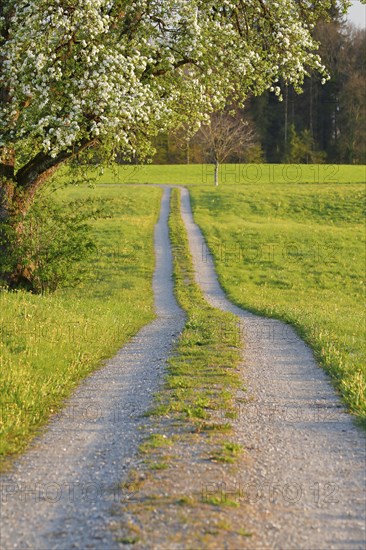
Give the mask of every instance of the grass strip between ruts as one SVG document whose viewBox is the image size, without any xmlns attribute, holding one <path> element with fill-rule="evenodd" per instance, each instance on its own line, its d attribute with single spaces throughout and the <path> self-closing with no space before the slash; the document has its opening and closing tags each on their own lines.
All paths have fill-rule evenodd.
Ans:
<svg viewBox="0 0 366 550">
<path fill-rule="evenodd" d="M 240 360 L 242 343 L 238 339 L 236 328 L 238 321 L 233 314 L 221 311 L 209 305 L 195 281 L 193 268 L 186 231 L 180 213 L 180 197 L 178 189 L 172 189 L 171 212 L 169 219 L 169 224 L 174 262 L 174 271 L 175 291 L 178 302 L 187 314 L 187 321 L 183 332 L 178 342 L 175 354 L 168 360 L 168 372 L 165 389 L 157 400 L 157 405 L 154 412 L 163 414 L 178 413 L 183 417 L 191 420 L 200 428 L 209 429 L 220 419 L 225 422 L 234 415 L 233 400 L 233 392 L 242 384 L 237 368 Z"/>
<path fill-rule="evenodd" d="M 168 361 L 165 383 L 155 398 L 154 408 L 149 412 L 145 431 L 149 434 L 142 444 L 135 465 L 122 485 L 122 502 L 115 514 L 118 519 L 113 526 L 116 541 L 126 544 L 148 544 L 158 548 L 160 544 L 175 543 L 183 537 L 185 545 L 203 545 L 208 548 L 217 541 L 217 535 L 227 537 L 229 530 L 235 543 L 251 535 L 242 528 L 241 519 L 232 515 L 233 507 L 239 507 L 239 502 L 212 493 L 205 495 L 205 488 L 219 479 L 226 479 L 234 483 L 232 477 L 243 455 L 243 449 L 235 439 L 232 420 L 236 418 L 235 403 L 238 395 L 244 391 L 239 365 L 242 356 L 243 342 L 238 340 L 237 319 L 233 314 L 220 311 L 207 303 L 194 278 L 194 272 L 186 231 L 180 212 L 180 193 L 174 188 L 171 197 L 171 209 L 169 224 L 174 263 L 175 294 L 187 317 L 185 327 L 176 344 L 174 352 Z M 158 524 L 165 526 L 160 529 L 156 523 L 156 514 L 160 515 Z"/>
</svg>

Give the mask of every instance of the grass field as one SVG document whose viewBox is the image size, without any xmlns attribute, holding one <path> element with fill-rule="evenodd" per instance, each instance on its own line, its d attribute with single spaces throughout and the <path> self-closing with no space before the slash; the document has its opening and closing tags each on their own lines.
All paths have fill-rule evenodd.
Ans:
<svg viewBox="0 0 366 550">
<path fill-rule="evenodd" d="M 286 165 L 264 164 L 223 164 L 220 168 L 220 185 L 262 184 L 285 183 L 291 184 L 298 183 L 324 183 L 328 184 L 343 183 L 364 183 L 366 179 L 366 166 L 332 165 Z M 214 184 L 214 165 L 195 165 L 116 165 L 114 170 L 105 170 L 101 176 L 97 170 L 94 173 L 99 183 L 145 183 L 168 184 L 201 185 Z"/>
<path fill-rule="evenodd" d="M 223 287 L 232 301 L 255 312 L 289 321 L 313 348 L 319 361 L 332 376 L 352 412 L 366 420 L 366 392 L 364 292 L 365 286 L 365 228 L 364 224 L 365 190 L 363 185 L 331 185 L 321 184 L 313 185 L 275 184 L 271 186 L 254 184 L 250 186 L 220 187 L 216 189 L 207 186 L 193 187 L 191 191 L 195 219 L 204 232 L 208 246 L 214 255 L 217 271 Z"/>
<path fill-rule="evenodd" d="M 85 280 L 82 287 L 61 290 L 52 295 L 34 295 L 24 292 L 0 292 L 0 327 L 0 388 L 1 418 L 0 457 L 19 452 L 51 415 L 59 409 L 63 401 L 79 381 L 115 352 L 141 327 L 154 318 L 151 280 L 154 267 L 153 230 L 159 211 L 161 190 L 156 188 L 145 188 L 135 189 L 128 187 L 121 189 L 102 189 L 70 188 L 56 194 L 58 199 L 71 200 L 87 196 L 103 197 L 107 199 L 113 211 L 112 218 L 95 221 L 93 225 L 93 237 L 97 248 L 92 267 L 93 276 Z M 94 412 L 82 411 L 82 415 Z"/>
<path fill-rule="evenodd" d="M 330 372 L 352 411 L 361 418 L 366 418 L 366 384 L 363 304 L 365 267 L 364 228 L 364 166 L 317 166 L 241 165 L 222 167 L 221 184 L 217 190 L 213 185 L 203 185 L 211 176 L 212 166 L 185 166 L 117 167 L 117 178 L 110 169 L 97 179 L 101 183 L 125 182 L 134 183 L 170 183 L 191 185 L 195 219 L 202 228 L 215 257 L 218 274 L 227 293 L 234 302 L 259 313 L 284 319 L 296 326 L 301 335 L 311 344 L 321 364 Z M 59 199 L 74 199 L 87 196 L 107 197 L 113 209 L 113 218 L 94 222 L 93 233 L 98 252 L 93 262 L 93 274 L 78 288 L 59 291 L 52 295 L 35 296 L 25 292 L 0 292 L 0 403 L 1 409 L 0 457 L 19 452 L 52 414 L 56 412 L 78 382 L 110 356 L 142 326 L 154 317 L 151 278 L 154 264 L 153 247 L 153 227 L 157 218 L 161 191 L 155 188 L 127 187 L 69 188 L 58 193 Z"/>
<path fill-rule="evenodd" d="M 232 300 L 242 306 L 262 314 L 283 319 L 294 325 L 307 342 L 312 346 L 320 363 L 329 371 L 352 412 L 366 420 L 366 390 L 364 292 L 365 286 L 365 229 L 364 225 L 366 166 L 332 165 L 221 165 L 220 170 L 220 184 L 218 190 L 213 187 L 213 165 L 143 166 L 118 166 L 115 172 L 107 171 L 100 177 L 100 182 L 181 184 L 190 186 L 196 222 L 201 226 L 214 256 L 221 283 Z"/>
</svg>

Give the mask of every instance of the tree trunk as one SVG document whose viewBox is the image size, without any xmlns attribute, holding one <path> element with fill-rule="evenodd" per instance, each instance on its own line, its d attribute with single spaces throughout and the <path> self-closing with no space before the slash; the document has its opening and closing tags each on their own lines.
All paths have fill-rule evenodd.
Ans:
<svg viewBox="0 0 366 550">
<path fill-rule="evenodd" d="M 21 255 L 23 240 L 24 224 L 24 218 L 31 207 L 34 201 L 37 192 L 47 179 L 55 170 L 57 166 L 51 168 L 40 174 L 32 181 L 23 186 L 17 179 L 17 175 L 14 174 L 14 166 L 6 165 L 3 160 L 1 168 L 0 189 L 0 279 L 4 282 L 11 288 L 24 288 L 28 290 L 32 290 L 32 265 L 26 265 L 27 262 Z"/>
<path fill-rule="evenodd" d="M 16 184 L 15 175 L 15 152 L 13 148 L 3 147 L 0 151 L 0 222 L 7 220 L 11 213 L 11 205 L 13 201 Z"/>
<path fill-rule="evenodd" d="M 17 259 L 16 250 L 21 248 L 23 224 L 23 220 L 25 207 L 23 202 L 16 192 L 16 182 L 3 179 L 0 185 L 0 252 L 1 256 L 0 263 L 0 280 L 6 283 L 11 288 L 21 288 L 31 289 L 31 284 L 30 279 L 31 271 L 29 266 L 25 267 L 19 252 Z"/>
<path fill-rule="evenodd" d="M 285 113 L 284 132 L 284 147 L 285 155 L 287 155 L 288 151 L 288 85 L 286 85 L 285 94 Z"/>
<path fill-rule="evenodd" d="M 39 152 L 26 164 L 15 173 L 15 150 L 6 147 L 0 148 L 0 251 L 4 258 L 16 257 L 13 251 L 19 250 L 22 241 L 23 221 L 33 203 L 38 192 L 61 164 L 74 155 L 78 154 L 83 150 L 95 144 L 94 140 L 85 139 L 71 150 L 61 151 L 55 158 L 44 152 Z M 24 262 L 15 262 L 9 262 L 14 266 L 11 272 L 5 272 L 0 263 L 0 279 L 4 280 L 14 288 L 20 286 L 29 288 L 29 275 L 31 271 L 31 266 L 24 266 Z"/>
<path fill-rule="evenodd" d="M 216 187 L 218 186 L 219 182 L 219 162 L 217 161 L 215 162 L 214 175 L 214 183 Z"/>
<path fill-rule="evenodd" d="M 0 223 L 8 221 L 11 215 L 15 186 L 15 182 L 8 180 L 4 180 L 0 184 Z"/>
</svg>

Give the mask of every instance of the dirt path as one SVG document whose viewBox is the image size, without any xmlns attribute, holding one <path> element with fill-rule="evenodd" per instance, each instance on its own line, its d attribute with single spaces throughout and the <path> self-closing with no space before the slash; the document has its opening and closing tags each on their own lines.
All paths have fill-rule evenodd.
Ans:
<svg viewBox="0 0 366 550">
<path fill-rule="evenodd" d="M 171 351 L 172 343 L 184 326 L 184 316 L 173 297 L 172 264 L 167 224 L 169 208 L 169 190 L 165 189 L 162 203 L 161 216 L 155 231 L 155 244 L 157 259 L 154 283 L 157 319 L 145 327 L 103 368 L 83 382 L 68 403 L 61 416 L 53 421 L 46 433 L 38 438 L 27 453 L 18 461 L 12 473 L 1 477 L 1 490 L 0 545 L 2 549 L 29 548 L 40 550 L 81 548 L 108 549 L 118 547 L 108 526 L 111 520 L 111 507 L 126 496 L 119 488 L 140 442 L 140 427 L 143 422 L 142 414 L 151 406 L 153 395 L 162 379 L 165 361 Z"/>
<path fill-rule="evenodd" d="M 243 514 L 243 527 L 256 533 L 255 544 L 248 537 L 244 548 L 274 548 L 283 550 L 360 549 L 365 547 L 365 434 L 355 426 L 351 418 L 343 409 L 326 375 L 316 364 L 310 350 L 287 325 L 247 313 L 228 302 L 218 284 L 213 265 L 199 230 L 192 219 L 188 192 L 183 189 L 182 211 L 188 231 L 198 280 L 211 304 L 239 315 L 240 324 L 235 330 L 243 330 L 246 338 L 245 362 L 242 367 L 244 381 L 248 389 L 245 400 L 238 398 L 235 428 L 238 440 L 245 447 L 247 459 L 233 486 L 226 486 L 219 478 L 212 479 L 211 488 L 221 490 L 223 501 L 227 498 L 244 504 L 234 512 Z M 1 477 L 1 548 L 64 549 L 110 549 L 123 547 L 114 541 L 111 529 L 113 504 L 129 496 L 119 488 L 134 460 L 144 419 L 140 416 L 151 406 L 153 394 L 158 388 L 173 341 L 183 327 L 184 317 L 173 296 L 171 255 L 167 227 L 169 189 L 163 196 L 161 217 L 155 233 L 157 261 L 154 285 L 158 318 L 147 326 L 102 369 L 82 383 L 60 416 L 17 463 L 12 473 Z M 223 327 L 223 339 L 226 331 L 232 332 L 233 327 Z"/>
<path fill-rule="evenodd" d="M 259 534 L 263 546 L 282 550 L 359 549 L 366 548 L 365 433 L 354 424 L 350 415 L 345 412 L 326 374 L 317 365 L 311 351 L 290 327 L 281 322 L 256 316 L 235 306 L 228 301 L 218 283 L 212 260 L 207 251 L 201 232 L 193 221 L 188 191 L 182 188 L 182 213 L 187 229 L 196 272 L 196 280 L 201 286 L 207 299 L 213 306 L 235 313 L 241 321 L 237 329 L 243 331 L 246 342 L 243 376 L 248 389 L 246 401 L 237 402 L 238 420 L 236 424 L 237 437 L 247 450 L 248 468 L 240 473 L 235 486 L 222 488 L 223 498 L 240 498 L 242 502 L 252 503 L 252 515 L 245 518 L 245 525 Z M 226 330 L 232 332 L 233 327 L 223 327 L 223 338 Z M 212 480 L 213 484 L 219 487 L 220 480 Z"/>
</svg>

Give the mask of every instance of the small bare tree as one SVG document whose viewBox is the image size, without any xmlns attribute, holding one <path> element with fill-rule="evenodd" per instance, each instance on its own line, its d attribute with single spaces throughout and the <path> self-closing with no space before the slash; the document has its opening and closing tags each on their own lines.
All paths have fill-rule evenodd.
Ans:
<svg viewBox="0 0 366 550">
<path fill-rule="evenodd" d="M 210 124 L 202 126 L 193 139 L 202 146 L 209 161 L 215 165 L 214 174 L 214 182 L 217 187 L 219 183 L 219 165 L 223 163 L 231 157 L 237 156 L 241 156 L 250 146 L 255 144 L 255 133 L 249 122 L 242 119 L 240 115 L 234 116 L 228 114 L 224 112 L 214 113 L 211 116 Z"/>
</svg>

